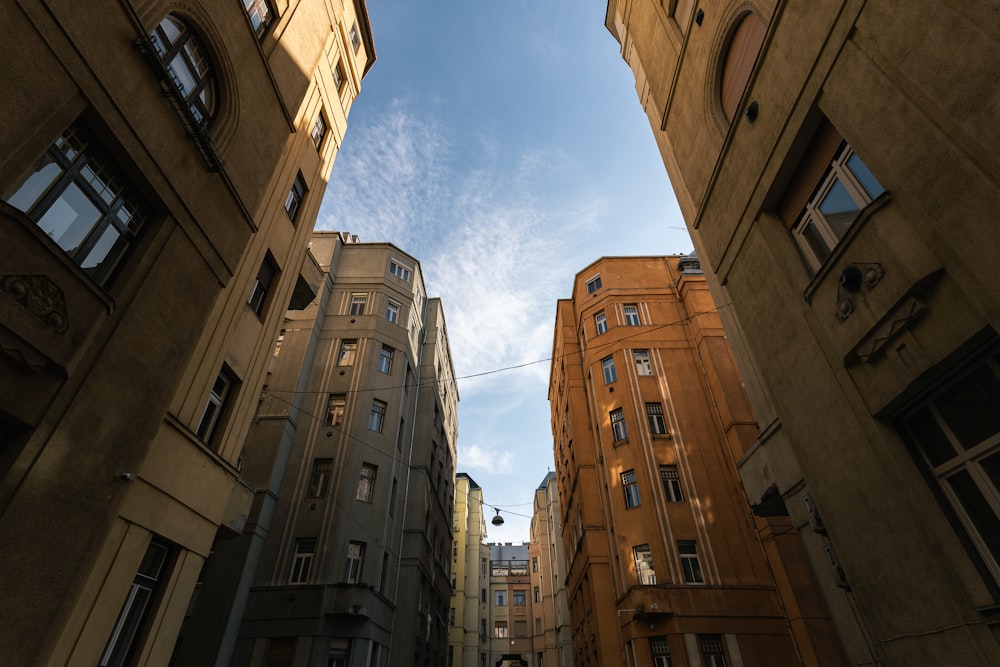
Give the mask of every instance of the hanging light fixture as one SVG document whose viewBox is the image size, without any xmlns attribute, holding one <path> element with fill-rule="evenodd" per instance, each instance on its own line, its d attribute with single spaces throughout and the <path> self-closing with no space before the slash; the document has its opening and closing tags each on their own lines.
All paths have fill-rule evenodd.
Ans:
<svg viewBox="0 0 1000 667">
<path fill-rule="evenodd" d="M 492 519 L 492 525 L 499 526 L 504 524 L 504 519 L 500 515 L 500 510 L 495 507 L 496 515 Z"/>
</svg>

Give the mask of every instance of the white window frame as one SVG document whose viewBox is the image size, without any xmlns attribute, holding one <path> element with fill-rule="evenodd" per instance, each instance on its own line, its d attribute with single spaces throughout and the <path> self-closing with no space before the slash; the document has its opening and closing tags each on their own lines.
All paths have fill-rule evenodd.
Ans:
<svg viewBox="0 0 1000 667">
<path fill-rule="evenodd" d="M 591 278 L 586 281 L 586 289 L 588 294 L 592 294 L 598 290 L 602 287 L 602 283 L 600 273 Z"/>
<path fill-rule="evenodd" d="M 345 367 L 354 365 L 358 349 L 358 339 L 342 339 L 338 351 L 337 366 Z"/>
<path fill-rule="evenodd" d="M 715 634 L 699 634 L 698 637 L 699 650 L 702 655 L 704 667 L 726 667 L 725 658 L 721 635 Z"/>
<path fill-rule="evenodd" d="M 680 481 L 678 467 L 675 465 L 661 465 L 659 468 L 660 477 L 663 484 L 665 494 L 668 502 L 684 502 L 684 497 Z"/>
<path fill-rule="evenodd" d="M 342 426 L 346 412 L 346 396 L 342 394 L 328 394 L 327 415 L 325 421 L 325 425 L 330 426 Z"/>
<path fill-rule="evenodd" d="M 320 150 L 321 147 L 328 131 L 328 126 L 322 110 L 320 110 L 313 125 L 310 135 L 316 149 Z"/>
<path fill-rule="evenodd" d="M 633 358 L 636 365 L 636 371 L 638 376 L 652 376 L 653 374 L 649 352 L 648 350 L 633 350 Z"/>
<path fill-rule="evenodd" d="M 409 282 L 412 270 L 408 267 L 397 260 L 390 260 L 389 271 L 390 273 L 405 282 Z"/>
<path fill-rule="evenodd" d="M 626 304 L 622 306 L 626 325 L 629 326 L 641 326 L 641 321 L 637 304 Z"/>
<path fill-rule="evenodd" d="M 387 374 L 391 374 L 392 362 L 393 361 L 394 349 L 384 344 L 380 347 L 379 357 L 377 363 L 377 370 L 382 373 Z"/>
<path fill-rule="evenodd" d="M 316 542 L 315 538 L 297 538 L 295 544 L 295 550 L 293 556 L 289 573 L 288 584 L 304 584 L 308 582 L 310 572 L 313 559 L 314 559 Z"/>
<path fill-rule="evenodd" d="M 494 606 L 501 607 L 507 607 L 507 592 L 504 590 L 495 590 L 494 593 Z"/>
<path fill-rule="evenodd" d="M 608 331 L 608 324 L 606 315 L 604 311 L 600 311 L 594 315 L 594 319 L 596 335 L 602 335 Z"/>
<path fill-rule="evenodd" d="M 700 563 L 696 541 L 692 540 L 678 540 L 677 543 L 679 556 L 681 561 L 684 579 L 684 583 L 689 584 L 700 584 L 705 583 L 704 575 Z"/>
<path fill-rule="evenodd" d="M 626 510 L 641 507 L 641 502 L 635 470 L 631 469 L 623 472 L 620 474 Z"/>
<path fill-rule="evenodd" d="M 398 324 L 401 306 L 400 304 L 391 300 L 387 300 L 385 317 L 388 322 Z"/>
<path fill-rule="evenodd" d="M 347 548 L 345 567 L 345 582 L 349 584 L 356 584 L 361 582 L 365 553 L 365 542 L 350 541 Z"/>
<path fill-rule="evenodd" d="M 671 654 L 670 653 L 668 640 L 666 636 L 649 637 L 650 652 L 653 658 L 653 663 L 654 667 L 673 667 Z"/>
<path fill-rule="evenodd" d="M 130 587 L 104 650 L 98 663 L 99 667 L 123 667 L 137 639 L 140 635 L 146 618 L 154 611 L 155 593 L 167 575 L 167 564 L 170 554 L 170 546 L 155 538 L 151 540 Z"/>
<path fill-rule="evenodd" d="M 386 415 L 387 403 L 378 399 L 374 399 L 373 401 L 369 418 L 368 429 L 369 430 L 377 432 L 382 432 Z"/>
<path fill-rule="evenodd" d="M 627 440 L 628 436 L 624 416 L 623 408 L 617 408 L 609 412 L 615 442 L 621 442 Z"/>
<path fill-rule="evenodd" d="M 633 555 L 635 563 L 637 576 L 640 585 L 656 585 L 655 567 L 653 561 L 651 552 L 648 544 L 641 544 L 633 547 Z"/>
<path fill-rule="evenodd" d="M 504 639 L 508 638 L 509 634 L 508 629 L 508 625 L 507 621 L 495 621 L 494 632 L 494 638 Z"/>
<path fill-rule="evenodd" d="M 651 434 L 654 436 L 664 436 L 668 433 L 665 421 L 662 404 L 657 402 L 647 402 L 645 405 L 647 419 Z"/>
<path fill-rule="evenodd" d="M 605 358 L 601 361 L 605 385 L 611 384 L 617 380 L 617 374 L 613 355 Z"/>
<path fill-rule="evenodd" d="M 196 431 L 196 434 L 202 442 L 210 443 L 218 426 L 228 398 L 232 390 L 234 383 L 233 378 L 227 370 L 222 368 L 214 381 Z"/>
<path fill-rule="evenodd" d="M 366 293 L 352 293 L 349 311 L 349 315 L 359 316 L 364 315 L 367 306 L 368 296 Z"/>
</svg>

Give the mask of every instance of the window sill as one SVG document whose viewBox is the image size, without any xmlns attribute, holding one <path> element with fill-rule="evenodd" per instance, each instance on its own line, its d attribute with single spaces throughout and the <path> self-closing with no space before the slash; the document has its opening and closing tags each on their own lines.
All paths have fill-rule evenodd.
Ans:
<svg viewBox="0 0 1000 667">
<path fill-rule="evenodd" d="M 618 447 L 620 446 L 629 444 L 629 438 L 625 438 L 621 440 L 617 440 L 613 442 L 613 447 L 617 448 Z"/>
</svg>

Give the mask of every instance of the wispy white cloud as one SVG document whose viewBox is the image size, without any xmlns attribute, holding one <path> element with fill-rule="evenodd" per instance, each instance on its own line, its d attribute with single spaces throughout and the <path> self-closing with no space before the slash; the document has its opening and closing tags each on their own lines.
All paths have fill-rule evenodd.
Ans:
<svg viewBox="0 0 1000 667">
<path fill-rule="evenodd" d="M 494 474 L 499 473 L 503 474 L 511 472 L 514 457 L 512 452 L 508 450 L 500 450 L 487 446 L 472 445 L 464 447 L 460 447 L 459 456 L 462 462 L 462 469 L 470 471 L 486 471 Z"/>
</svg>

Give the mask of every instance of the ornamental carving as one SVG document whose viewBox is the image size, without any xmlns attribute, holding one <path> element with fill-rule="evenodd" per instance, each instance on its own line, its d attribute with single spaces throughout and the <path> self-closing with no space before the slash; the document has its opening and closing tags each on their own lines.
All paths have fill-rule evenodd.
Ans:
<svg viewBox="0 0 1000 667">
<path fill-rule="evenodd" d="M 854 311 L 854 297 L 863 290 L 870 291 L 878 284 L 885 273 L 884 268 L 878 263 L 871 263 L 854 263 L 846 265 L 838 280 L 838 290 L 836 312 L 838 320 L 845 321 Z"/>
<path fill-rule="evenodd" d="M 68 329 L 68 316 L 64 293 L 57 285 L 44 275 L 10 275 L 0 278 L 0 288 L 44 324 L 59 334 L 64 334 Z"/>
</svg>

